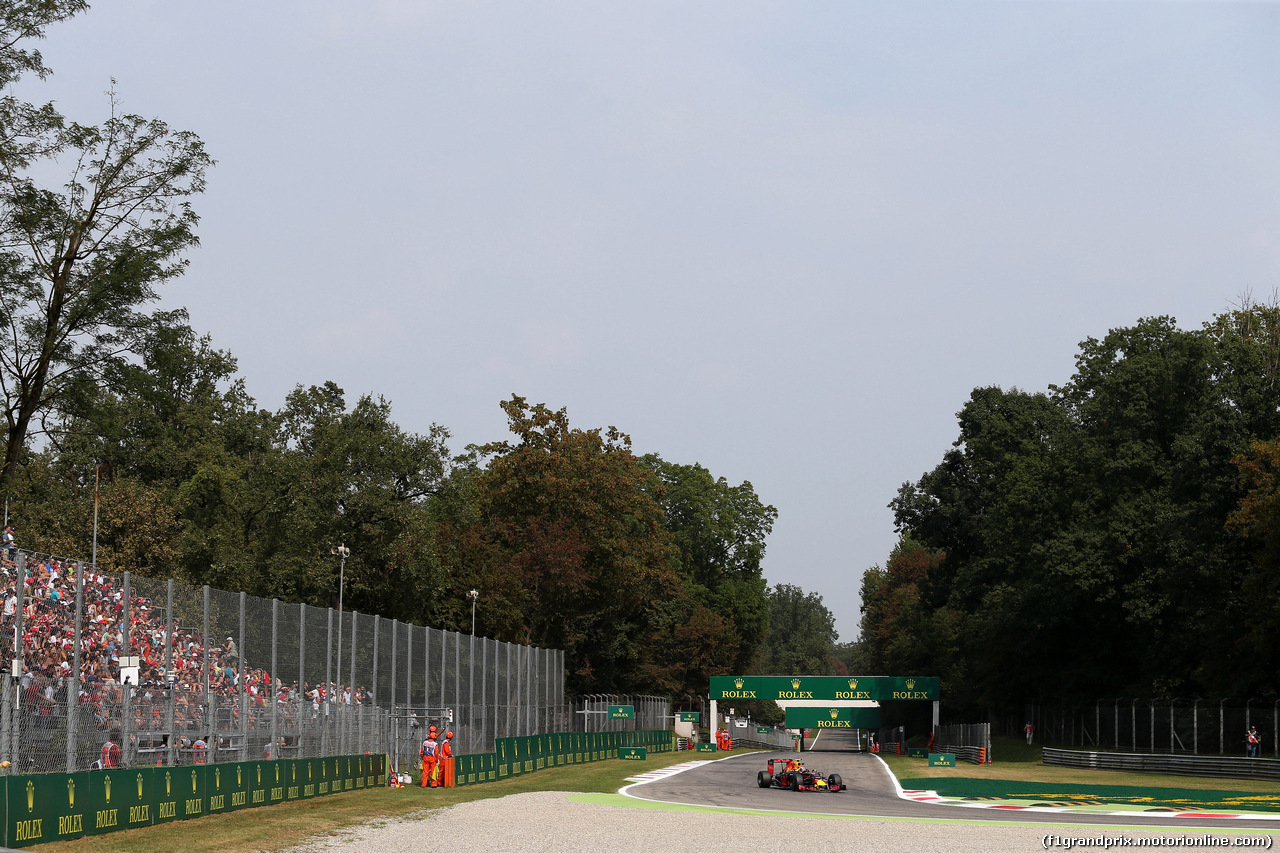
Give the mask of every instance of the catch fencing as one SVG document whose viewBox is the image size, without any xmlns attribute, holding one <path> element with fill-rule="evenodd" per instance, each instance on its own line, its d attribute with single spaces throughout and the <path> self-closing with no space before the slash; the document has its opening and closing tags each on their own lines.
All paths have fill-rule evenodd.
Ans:
<svg viewBox="0 0 1280 853">
<path fill-rule="evenodd" d="M 953 753 L 964 760 L 977 764 L 993 763 L 991 744 L 991 726 L 987 723 L 979 724 L 959 724 L 939 725 L 934 727 L 931 752 L 942 753 Z"/>
<path fill-rule="evenodd" d="M 1260 738 L 1258 757 L 1280 758 L 1280 700 L 1247 698 L 1155 699 L 1125 697 L 1099 700 L 1083 707 L 1065 708 L 1027 704 L 1024 719 L 1008 716 L 1002 720 L 1008 734 L 1020 734 L 1028 720 L 1034 727 L 1033 742 L 1066 747 L 1078 747 L 1139 753 L 1243 756 L 1247 754 L 1247 732 L 1254 726 Z"/>
<path fill-rule="evenodd" d="M 586 729 L 564 697 L 564 654 L 370 616 L 134 576 L 110 577 L 74 561 L 19 551 L 14 562 L 0 561 L 0 574 L 7 575 L 3 637 L 21 661 L 21 678 L 0 678 L 0 761 L 10 761 L 7 773 L 74 772 L 104 761 L 120 766 L 198 764 L 266 758 L 296 759 L 391 751 L 398 722 L 418 713 L 422 729 L 432 722 L 455 733 L 454 753 L 488 752 L 499 738 Z M 640 703 L 646 715 L 658 702 Z"/>
</svg>

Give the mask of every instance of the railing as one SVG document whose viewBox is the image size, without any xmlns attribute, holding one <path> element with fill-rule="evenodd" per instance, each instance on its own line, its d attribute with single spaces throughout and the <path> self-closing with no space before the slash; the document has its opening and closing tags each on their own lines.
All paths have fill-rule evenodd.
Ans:
<svg viewBox="0 0 1280 853">
<path fill-rule="evenodd" d="M 1118 753 L 1069 750 L 1045 747 L 1043 751 L 1043 762 L 1049 765 L 1145 773 L 1226 778 L 1260 779 L 1280 781 L 1280 760 L 1255 758 Z"/>
</svg>

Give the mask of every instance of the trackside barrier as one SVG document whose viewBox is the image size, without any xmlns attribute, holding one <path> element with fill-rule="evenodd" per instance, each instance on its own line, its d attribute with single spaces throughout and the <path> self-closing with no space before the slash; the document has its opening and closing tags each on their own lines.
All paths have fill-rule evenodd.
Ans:
<svg viewBox="0 0 1280 853">
<path fill-rule="evenodd" d="M 1080 767 L 1110 770 L 1224 778 L 1262 779 L 1280 781 L 1280 760 L 1273 759 L 1212 756 L 1196 756 L 1095 752 L 1049 748 L 1043 748 L 1043 763 L 1048 765 Z"/>
<path fill-rule="evenodd" d="M 387 772 L 386 756 L 361 754 L 305 759 L 266 760 L 177 767 L 142 767 L 63 774 L 14 775 L 1 778 L 4 845 L 16 848 L 180 820 L 385 785 Z"/>
<path fill-rule="evenodd" d="M 497 739 L 495 752 L 455 756 L 457 786 L 477 784 L 517 776 L 549 767 L 590 762 L 617 758 L 619 748 L 645 747 L 649 753 L 671 752 L 676 750 L 675 735 L 669 730 L 644 730 L 625 732 L 600 732 L 596 733 L 570 732 Z"/>
</svg>

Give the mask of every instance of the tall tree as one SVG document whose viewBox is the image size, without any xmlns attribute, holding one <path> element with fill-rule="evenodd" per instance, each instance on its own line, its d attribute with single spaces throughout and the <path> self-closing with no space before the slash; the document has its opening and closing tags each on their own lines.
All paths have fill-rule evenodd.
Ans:
<svg viewBox="0 0 1280 853">
<path fill-rule="evenodd" d="M 834 673 L 836 664 L 835 647 L 837 639 L 834 616 L 823 603 L 822 596 L 816 593 L 806 593 L 799 587 L 787 584 L 777 584 L 769 591 L 770 611 L 769 629 L 753 667 L 754 673 L 766 675 L 825 675 Z"/>
<path fill-rule="evenodd" d="M 681 581 L 674 570 L 675 551 L 665 527 L 658 478 L 631 451 L 630 438 L 615 428 L 583 430 L 571 427 L 565 409 L 556 411 L 514 395 L 502 404 L 516 441 L 495 442 L 480 448 L 490 461 L 478 481 L 485 535 L 497 548 L 493 577 L 511 585 L 499 594 L 518 605 L 522 618 L 520 640 L 565 649 L 571 689 L 590 692 L 641 689 L 653 651 L 647 639 L 656 606 L 676 595 Z"/>
<path fill-rule="evenodd" d="M 198 242 L 194 229 L 198 219 L 188 200 L 204 190 L 206 170 L 213 164 L 198 136 L 170 129 L 163 121 L 122 113 L 113 91 L 107 119 L 97 127 L 68 122 L 50 105 L 35 107 L 9 95 L 0 100 L 0 323 L 5 343 L 0 348 L 0 397 L 5 423 L 5 446 L 0 489 L 7 490 L 29 437 L 42 430 L 42 417 L 56 411 L 67 388 L 88 377 L 99 377 L 106 367 L 132 349 L 147 330 L 164 317 L 148 312 L 158 297 L 157 287 L 185 269 L 184 253 Z M 5 3 L 0 23 L 0 76 L 47 72 L 38 53 L 21 45 L 43 35 L 44 27 L 86 8 L 83 3 L 49 1 Z M 62 179 L 46 179 L 65 167 Z"/>
<path fill-rule="evenodd" d="M 715 478 L 701 465 L 680 465 L 664 461 L 654 453 L 644 457 L 664 485 L 662 496 L 666 529 L 670 532 L 679 555 L 677 563 L 687 594 L 709 614 L 700 614 L 698 620 L 704 631 L 713 623 L 708 615 L 717 615 L 731 634 L 721 640 L 733 647 L 732 657 L 724 671 L 707 675 L 746 671 L 768 627 L 767 583 L 762 572 L 765 543 L 778 511 L 760 501 L 749 481 L 732 487 L 723 477 Z"/>
</svg>

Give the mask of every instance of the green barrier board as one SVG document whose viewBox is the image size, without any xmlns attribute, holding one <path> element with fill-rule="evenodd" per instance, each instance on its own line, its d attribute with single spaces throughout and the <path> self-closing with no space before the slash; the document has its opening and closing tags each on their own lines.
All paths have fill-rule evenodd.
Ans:
<svg viewBox="0 0 1280 853">
<path fill-rule="evenodd" d="M 619 750 L 618 758 L 622 760 L 647 760 L 647 749 L 644 747 L 624 747 Z"/>
<path fill-rule="evenodd" d="M 927 748 L 909 748 L 908 752 L 908 756 L 914 758 L 927 758 L 929 754 Z"/>
<path fill-rule="evenodd" d="M 12 776 L 7 779 L 6 801 L 7 809 L 5 833 L 7 847 L 22 847 L 38 843 L 79 838 L 88 831 L 86 816 L 89 800 L 89 772 L 70 774 L 44 774 L 32 776 Z"/>
<path fill-rule="evenodd" d="M 956 759 L 954 753 L 928 753 L 928 766 L 951 767 L 956 767 Z"/>
</svg>

